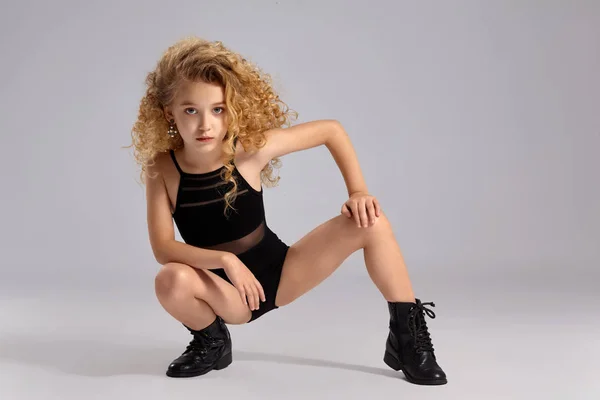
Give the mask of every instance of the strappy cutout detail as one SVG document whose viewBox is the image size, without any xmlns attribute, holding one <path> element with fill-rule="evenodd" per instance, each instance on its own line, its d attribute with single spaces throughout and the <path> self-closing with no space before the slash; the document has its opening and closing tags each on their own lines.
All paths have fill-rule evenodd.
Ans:
<svg viewBox="0 0 600 400">
<path fill-rule="evenodd" d="M 183 208 L 197 207 L 225 201 L 224 196 L 228 190 L 232 187 L 232 183 L 222 179 L 221 174 L 225 167 L 225 165 L 217 170 L 205 173 L 188 173 L 182 170 L 176 158 L 173 150 L 168 151 L 177 170 L 180 174 L 180 178 L 176 194 L 175 203 L 172 213 L 174 216 L 178 209 Z M 243 176 L 236 170 L 235 176 L 238 180 L 238 187 L 237 196 L 250 192 L 253 194 L 262 195 L 262 192 L 257 191 L 249 185 Z"/>
<path fill-rule="evenodd" d="M 183 171 L 178 162 L 174 153 L 174 150 L 169 150 L 170 155 L 176 168 L 180 174 L 180 175 L 184 176 L 188 176 L 189 179 L 198 180 L 202 180 L 214 178 L 215 176 L 219 176 L 221 172 L 226 166 L 223 166 L 216 170 L 204 173 L 190 173 Z"/>
</svg>

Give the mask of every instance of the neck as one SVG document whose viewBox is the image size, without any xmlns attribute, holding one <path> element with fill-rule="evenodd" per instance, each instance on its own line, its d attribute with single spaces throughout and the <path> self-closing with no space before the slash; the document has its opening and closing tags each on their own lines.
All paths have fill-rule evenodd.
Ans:
<svg viewBox="0 0 600 400">
<path fill-rule="evenodd" d="M 219 168 L 223 165 L 221 149 L 219 146 L 210 152 L 199 151 L 196 149 L 184 146 L 181 151 L 183 161 L 187 165 L 196 170 L 202 170 L 211 171 Z"/>
</svg>

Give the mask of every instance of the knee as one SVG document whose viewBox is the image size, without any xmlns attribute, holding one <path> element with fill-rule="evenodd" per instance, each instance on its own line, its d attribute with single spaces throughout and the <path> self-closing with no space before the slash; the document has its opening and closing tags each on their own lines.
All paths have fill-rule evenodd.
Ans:
<svg viewBox="0 0 600 400">
<path fill-rule="evenodd" d="M 155 290 L 157 297 L 164 298 L 176 296 L 183 293 L 187 293 L 195 273 L 192 267 L 178 263 L 167 263 L 162 266 L 155 278 Z"/>
<path fill-rule="evenodd" d="M 373 231 L 378 232 L 390 232 L 392 229 L 391 224 L 386 215 L 383 211 L 381 211 L 379 217 L 376 218 L 376 223 L 372 226 L 370 227 Z"/>
<path fill-rule="evenodd" d="M 379 217 L 377 217 L 374 224 L 366 227 L 358 227 L 356 222 L 353 218 L 349 218 L 345 216 L 341 216 L 346 220 L 347 229 L 366 241 L 373 237 L 380 237 L 383 233 L 383 235 L 388 234 L 392 232 L 392 228 L 390 222 L 385 214 L 381 210 Z"/>
</svg>

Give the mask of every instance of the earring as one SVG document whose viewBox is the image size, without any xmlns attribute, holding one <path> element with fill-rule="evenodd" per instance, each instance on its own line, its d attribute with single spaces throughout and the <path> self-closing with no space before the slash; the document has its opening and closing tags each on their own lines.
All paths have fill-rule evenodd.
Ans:
<svg viewBox="0 0 600 400">
<path fill-rule="evenodd" d="M 170 138 L 173 138 L 179 133 L 176 126 L 175 127 L 174 121 L 172 118 L 170 121 L 169 131 L 168 129 L 168 134 Z"/>
</svg>

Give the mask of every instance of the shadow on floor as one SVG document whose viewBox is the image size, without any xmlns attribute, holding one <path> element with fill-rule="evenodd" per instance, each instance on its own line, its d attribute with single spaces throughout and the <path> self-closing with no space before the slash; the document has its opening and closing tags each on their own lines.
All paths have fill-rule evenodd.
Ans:
<svg viewBox="0 0 600 400">
<path fill-rule="evenodd" d="M 164 376 L 168 364 L 184 350 L 185 345 L 180 346 L 158 343 L 156 347 L 136 345 L 125 343 L 106 342 L 73 338 L 43 338 L 32 336 L 18 335 L 20 336 L 4 336 L 0 341 L 0 361 L 32 365 L 37 367 L 54 369 L 65 373 L 91 377 L 129 375 L 147 375 Z M 315 359 L 293 356 L 244 351 L 234 349 L 234 362 L 264 362 L 330 368 L 367 373 L 381 376 L 405 379 L 402 373 L 385 368 L 378 368 L 319 359 Z"/>
</svg>

